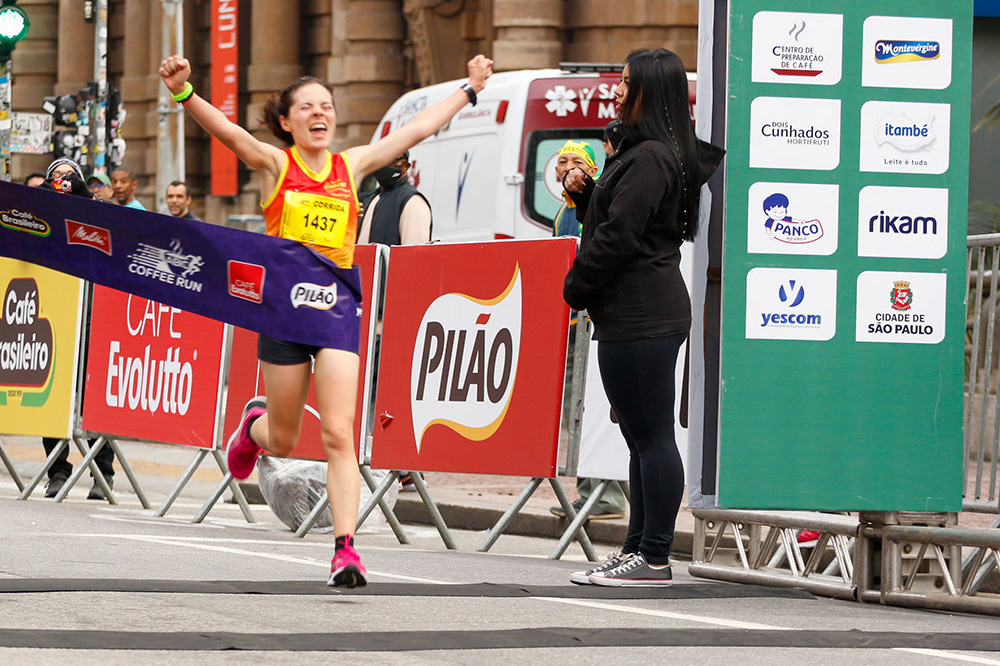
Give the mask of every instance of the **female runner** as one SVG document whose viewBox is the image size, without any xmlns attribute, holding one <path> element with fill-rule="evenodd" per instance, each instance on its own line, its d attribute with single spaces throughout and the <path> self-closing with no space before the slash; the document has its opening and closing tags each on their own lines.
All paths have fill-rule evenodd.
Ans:
<svg viewBox="0 0 1000 666">
<path fill-rule="evenodd" d="M 332 198 L 349 208 L 343 239 L 319 238 L 320 243 L 304 243 L 346 270 L 352 268 L 358 206 L 354 184 L 435 132 L 481 91 L 492 72 L 492 60 L 479 54 L 468 63 L 469 81 L 447 98 L 417 115 L 411 122 L 372 145 L 355 146 L 334 155 L 328 150 L 337 123 L 331 85 L 315 77 L 301 77 L 265 105 L 263 123 L 289 148 L 281 149 L 260 141 L 195 93 L 188 79 L 192 70 L 188 60 L 176 54 L 163 61 L 159 72 L 174 100 L 183 105 L 194 120 L 259 174 L 267 235 L 295 237 L 295 228 L 281 228 L 284 215 L 292 209 Z M 352 544 L 359 501 L 360 482 L 353 432 L 359 365 L 357 349 L 321 348 L 259 336 L 258 355 L 267 393 L 266 406 L 262 397 L 248 402 L 238 429 L 229 440 L 227 457 L 234 478 L 248 478 L 262 450 L 278 456 L 288 456 L 298 441 L 310 379 L 310 364 L 312 360 L 324 448 L 329 462 L 327 485 L 332 509 L 336 544 L 328 585 L 354 587 L 366 585 L 366 570 Z"/>
</svg>

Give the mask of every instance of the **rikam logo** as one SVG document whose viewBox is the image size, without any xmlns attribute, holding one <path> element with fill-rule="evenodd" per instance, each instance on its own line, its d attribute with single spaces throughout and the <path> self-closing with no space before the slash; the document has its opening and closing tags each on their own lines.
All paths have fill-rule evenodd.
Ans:
<svg viewBox="0 0 1000 666">
<path fill-rule="evenodd" d="M 419 454 L 424 435 L 431 426 L 440 425 L 450 429 L 470 441 L 484 441 L 499 429 L 507 413 L 514 389 L 519 356 L 522 326 L 522 281 L 519 266 L 515 265 L 510 282 L 499 295 L 485 299 L 459 293 L 445 294 L 434 300 L 424 313 L 415 343 L 410 384 L 414 440 Z"/>
<path fill-rule="evenodd" d="M 843 16 L 839 14 L 829 14 L 762 11 L 755 14 L 753 19 L 751 73 L 753 82 L 788 83 L 822 85 L 833 85 L 840 81 L 842 68 Z"/>
<path fill-rule="evenodd" d="M 227 264 L 228 284 L 228 293 L 232 296 L 260 304 L 263 299 L 263 290 L 266 273 L 265 267 L 259 265 L 232 260 L 228 260 Z M 293 305 L 297 307 L 293 299 Z"/>
<path fill-rule="evenodd" d="M 757 267 L 747 273 L 746 335 L 747 339 L 828 340 L 834 336 L 836 329 L 836 270 L 771 268 Z"/>
<path fill-rule="evenodd" d="M 877 64 L 890 64 L 906 62 L 916 62 L 934 60 L 939 58 L 941 54 L 941 46 L 939 42 L 933 41 L 914 41 L 880 40 L 876 42 L 874 56 Z"/>
<path fill-rule="evenodd" d="M 51 232 L 51 228 L 48 223 L 36 217 L 32 212 L 15 209 L 11 209 L 6 211 L 0 211 L 0 225 L 9 229 L 26 232 L 35 235 L 45 237 L 49 236 Z"/>
<path fill-rule="evenodd" d="M 859 193 L 858 244 L 858 255 L 865 256 L 938 259 L 945 255 L 947 248 L 949 191 L 945 188 L 930 188 L 867 186 Z"/>
<path fill-rule="evenodd" d="M 109 230 L 92 225 L 66 219 L 67 245 L 83 245 L 98 250 L 111 257 L 112 253 L 111 235 Z"/>
</svg>

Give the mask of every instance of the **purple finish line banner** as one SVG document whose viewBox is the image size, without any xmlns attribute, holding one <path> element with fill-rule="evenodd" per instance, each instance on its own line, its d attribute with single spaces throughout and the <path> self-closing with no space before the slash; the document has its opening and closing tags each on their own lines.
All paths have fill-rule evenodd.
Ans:
<svg viewBox="0 0 1000 666">
<path fill-rule="evenodd" d="M 361 298 L 359 268 L 343 269 L 298 242 L 200 222 L 192 221 L 0 181 L 0 255 L 39 265 L 283 340 L 356 352 L 358 348 Z"/>
</svg>

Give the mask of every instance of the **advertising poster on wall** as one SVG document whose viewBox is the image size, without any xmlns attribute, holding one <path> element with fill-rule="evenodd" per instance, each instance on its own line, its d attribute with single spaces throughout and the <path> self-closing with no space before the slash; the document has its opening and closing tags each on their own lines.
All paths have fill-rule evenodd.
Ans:
<svg viewBox="0 0 1000 666">
<path fill-rule="evenodd" d="M 0 292 L 3 298 L 0 310 L 0 433 L 65 438 L 71 435 L 76 402 L 76 386 L 84 286 L 83 280 L 41 267 L 12 259 L 0 258 Z"/>
<path fill-rule="evenodd" d="M 972 3 L 907 0 L 822 2 L 810 0 L 730 0 L 726 142 L 727 146 L 718 481 L 719 506 L 772 509 L 957 511 L 961 508 L 965 258 L 970 120 Z"/>
</svg>

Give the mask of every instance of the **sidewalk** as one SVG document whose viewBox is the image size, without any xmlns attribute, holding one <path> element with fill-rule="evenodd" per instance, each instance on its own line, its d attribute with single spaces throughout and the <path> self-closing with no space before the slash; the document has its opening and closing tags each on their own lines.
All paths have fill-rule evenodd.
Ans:
<svg viewBox="0 0 1000 666">
<path fill-rule="evenodd" d="M 530 479 L 522 477 L 429 472 L 425 476 L 429 490 L 447 525 L 455 530 L 488 531 L 512 504 Z M 141 488 L 154 509 L 164 500 L 198 451 L 187 447 L 133 442 L 120 442 L 123 451 L 139 480 Z M 551 538 L 554 545 L 568 525 L 568 521 L 551 515 L 549 507 L 559 504 L 549 482 L 544 481 L 507 529 L 506 534 Z M 36 474 L 45 458 L 40 439 L 35 437 L 0 436 L 0 440 L 25 485 Z M 208 456 L 179 497 L 186 506 L 205 502 L 223 478 L 213 459 Z M 604 548 L 622 544 L 627 526 L 626 519 L 588 521 L 587 532 L 600 554 Z M 403 524 L 432 524 L 428 513 L 417 493 L 401 492 L 394 511 Z M 681 509 L 677 523 L 675 553 L 681 557 L 690 557 L 694 519 L 689 511 Z M 116 474 L 114 490 L 121 504 L 139 503 L 124 474 Z M 85 474 L 71 492 L 70 497 L 85 497 L 91 485 L 89 475 Z M 560 478 L 560 483 L 572 501 L 577 497 L 574 479 Z M 256 472 L 244 484 L 250 502 L 255 500 Z M 45 501 L 43 480 L 29 498 L 33 501 Z M 73 446 L 69 460 L 75 466 L 82 457 Z M 0 463 L 0 481 L 9 482 L 10 478 L 4 466 Z M 173 516 L 183 511 L 178 507 L 167 514 Z M 264 510 L 264 506 L 253 505 L 255 511 Z"/>
</svg>

